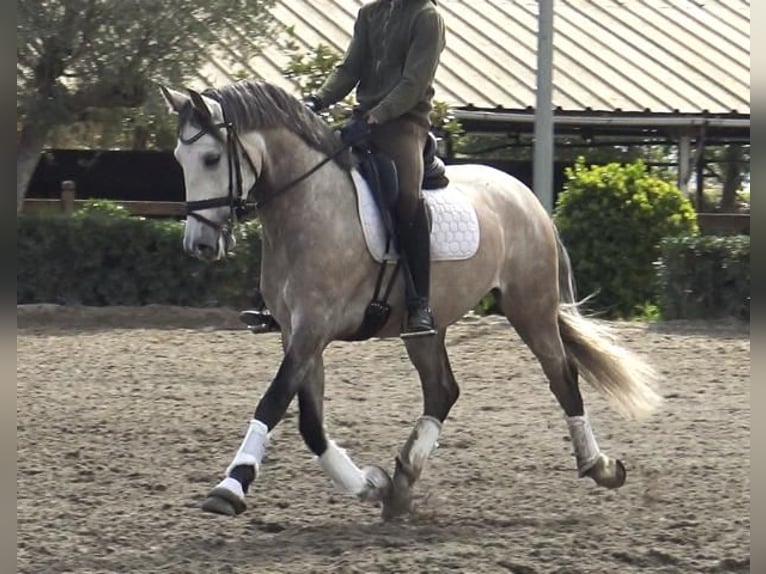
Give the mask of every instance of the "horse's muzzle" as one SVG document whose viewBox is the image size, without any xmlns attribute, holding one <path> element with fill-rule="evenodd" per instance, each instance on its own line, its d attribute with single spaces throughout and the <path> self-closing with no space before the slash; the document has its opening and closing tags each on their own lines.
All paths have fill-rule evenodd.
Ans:
<svg viewBox="0 0 766 574">
<path fill-rule="evenodd" d="M 206 261 L 212 261 L 220 259 L 221 255 L 219 253 L 220 249 L 216 244 L 215 246 L 203 243 L 197 243 L 189 250 L 190 254 L 199 259 Z"/>
<path fill-rule="evenodd" d="M 236 241 L 234 236 L 230 229 L 226 226 L 213 226 L 193 220 L 187 222 L 183 243 L 184 249 L 188 254 L 205 261 L 215 261 L 223 258 L 236 246 Z"/>
</svg>

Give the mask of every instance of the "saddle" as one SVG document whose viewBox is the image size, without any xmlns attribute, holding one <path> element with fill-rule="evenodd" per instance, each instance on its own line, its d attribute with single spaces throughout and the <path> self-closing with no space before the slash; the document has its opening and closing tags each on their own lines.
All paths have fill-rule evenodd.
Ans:
<svg viewBox="0 0 766 574">
<path fill-rule="evenodd" d="M 379 211 L 386 234 L 385 254 L 389 254 L 392 244 L 399 250 L 396 220 L 396 208 L 399 192 L 397 171 L 395 163 L 385 156 L 368 149 L 355 151 L 359 172 L 368 184 L 375 203 Z M 381 292 L 386 271 L 386 261 L 381 264 L 373 296 L 366 310 L 363 322 L 355 333 L 348 340 L 365 340 L 379 331 L 389 318 L 391 308 L 387 301 L 403 259 L 399 257 L 385 289 Z M 429 132 L 423 152 L 424 168 L 423 189 L 439 189 L 447 187 L 449 182 L 443 161 L 436 156 L 437 144 L 435 136 Z M 409 272 L 405 272 L 405 281 L 413 282 Z"/>
<path fill-rule="evenodd" d="M 399 193 L 398 180 L 396 166 L 392 160 L 381 154 L 368 150 L 364 151 L 354 150 L 359 171 L 370 187 L 373 197 L 382 217 L 385 228 L 389 237 L 395 237 L 394 215 Z M 442 189 L 449 184 L 443 160 L 436 155 L 437 149 L 437 140 L 433 133 L 429 132 L 423 152 L 424 166 L 423 189 Z"/>
</svg>

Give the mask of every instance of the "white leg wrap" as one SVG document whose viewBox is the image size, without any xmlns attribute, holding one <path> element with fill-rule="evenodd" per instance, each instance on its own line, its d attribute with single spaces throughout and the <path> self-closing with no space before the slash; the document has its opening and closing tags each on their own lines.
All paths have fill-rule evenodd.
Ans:
<svg viewBox="0 0 766 574">
<path fill-rule="evenodd" d="M 436 418 L 429 416 L 423 416 L 417 422 L 412 432 L 415 439 L 409 450 L 409 463 L 416 468 L 422 468 L 426 461 L 438 446 L 438 442 L 443 424 Z"/>
<path fill-rule="evenodd" d="M 225 488 L 232 492 L 240 498 L 244 499 L 245 495 L 242 486 L 239 481 L 228 476 L 225 478 L 216 485 L 216 488 Z"/>
<path fill-rule="evenodd" d="M 367 485 L 366 479 L 362 470 L 357 467 L 344 450 L 338 447 L 333 440 L 329 440 L 327 448 L 323 454 L 318 458 L 319 464 L 325 473 L 331 478 L 334 483 L 344 494 L 355 495 L 361 494 L 365 489 Z"/>
<path fill-rule="evenodd" d="M 578 470 L 581 477 L 596 463 L 600 455 L 600 451 L 589 422 L 586 416 L 581 416 L 565 417 L 566 419 L 575 454 L 577 459 Z"/>
<path fill-rule="evenodd" d="M 228 478 L 230 472 L 237 466 L 242 465 L 251 465 L 255 467 L 256 477 L 259 470 L 265 451 L 269 439 L 267 426 L 259 420 L 252 419 L 245 436 L 233 460 L 226 470 L 225 474 Z"/>
</svg>

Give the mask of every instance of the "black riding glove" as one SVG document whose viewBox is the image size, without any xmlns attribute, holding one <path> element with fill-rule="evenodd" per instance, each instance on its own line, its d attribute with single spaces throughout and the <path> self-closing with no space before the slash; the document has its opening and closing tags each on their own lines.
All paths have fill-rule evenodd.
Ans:
<svg viewBox="0 0 766 574">
<path fill-rule="evenodd" d="M 304 99 L 304 103 L 305 107 L 314 113 L 318 113 L 323 107 L 321 99 L 315 95 L 310 95 Z"/>
<path fill-rule="evenodd" d="M 360 117 L 355 117 L 345 124 L 340 130 L 340 137 L 342 142 L 347 146 L 361 148 L 366 147 L 369 140 L 371 130 L 366 118 Z"/>
</svg>

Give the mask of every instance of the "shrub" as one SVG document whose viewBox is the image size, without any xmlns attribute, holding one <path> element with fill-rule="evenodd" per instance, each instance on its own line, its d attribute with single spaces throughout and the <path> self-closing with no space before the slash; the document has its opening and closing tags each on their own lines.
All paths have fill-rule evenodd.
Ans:
<svg viewBox="0 0 766 574">
<path fill-rule="evenodd" d="M 691 204 L 675 186 L 649 172 L 642 161 L 624 165 L 613 163 L 601 166 L 587 166 L 580 157 L 573 167 L 566 170 L 567 182 L 556 207 L 554 219 L 570 255 L 580 295 L 594 294 L 590 304 L 609 317 L 629 317 L 656 301 L 657 293 L 654 264 L 659 255 L 662 238 L 697 233 L 696 215 Z"/>
<path fill-rule="evenodd" d="M 130 212 L 117 202 L 111 200 L 101 199 L 88 199 L 73 213 L 74 217 L 82 218 L 83 217 L 115 217 L 126 218 L 131 217 Z"/>
<path fill-rule="evenodd" d="M 729 236 L 725 237 L 701 236 L 694 237 L 669 238 L 661 243 L 661 258 L 658 264 L 658 271 L 660 290 L 660 309 L 664 319 L 687 319 L 729 317 L 750 320 L 750 238 L 746 236 Z"/>
<path fill-rule="evenodd" d="M 252 288 L 256 286 L 260 275 L 260 227 L 256 221 L 238 226 L 237 237 L 238 245 L 232 256 L 220 262 L 206 263 L 187 255 L 182 248 L 183 222 L 126 217 L 108 207 L 82 210 L 74 216 L 56 215 L 21 215 L 17 221 L 17 303 L 49 303 L 95 305 L 128 305 L 167 304 L 191 306 L 249 305 Z"/>
</svg>

